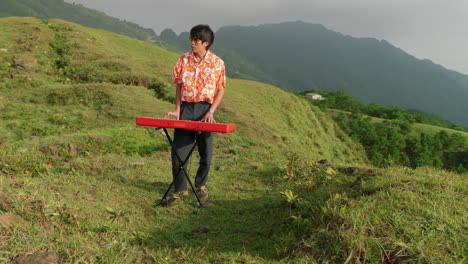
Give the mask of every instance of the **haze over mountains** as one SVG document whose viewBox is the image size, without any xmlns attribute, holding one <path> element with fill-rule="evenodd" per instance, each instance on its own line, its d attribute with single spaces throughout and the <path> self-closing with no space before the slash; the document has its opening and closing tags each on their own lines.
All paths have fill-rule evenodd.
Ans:
<svg viewBox="0 0 468 264">
<path fill-rule="evenodd" d="M 213 51 L 223 58 L 227 65 L 227 70 L 230 77 L 256 80 L 275 85 L 286 90 L 298 91 L 311 90 L 344 91 L 364 103 L 376 103 L 384 105 L 395 105 L 408 109 L 419 109 L 442 117 L 457 124 L 468 127 L 468 106 L 465 102 L 468 97 L 468 76 L 447 69 L 428 60 L 420 60 L 387 42 L 369 38 L 356 38 L 329 30 L 322 25 L 299 22 L 286 22 L 286 23 L 255 26 L 228 26 L 220 28 L 217 32 Z M 170 29 L 164 31 L 158 36 L 150 29 L 145 29 L 135 24 L 107 16 L 103 13 L 77 5 L 69 4 L 61 0 L 43 0 L 39 1 L 25 0 L 4 0 L 0 9 L 0 16 L 34 16 L 42 18 L 61 18 L 92 27 L 104 29 L 136 38 L 149 41 L 163 47 L 180 53 L 188 50 L 188 32 L 177 35 Z"/>
</svg>

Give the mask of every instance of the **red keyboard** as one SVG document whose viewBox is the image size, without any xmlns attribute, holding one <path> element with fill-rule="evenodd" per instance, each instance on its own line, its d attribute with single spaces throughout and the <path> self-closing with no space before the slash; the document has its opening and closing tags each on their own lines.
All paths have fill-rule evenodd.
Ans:
<svg viewBox="0 0 468 264">
<path fill-rule="evenodd" d="M 229 133 L 236 129 L 236 125 L 234 124 L 210 123 L 195 121 L 178 120 L 162 119 L 147 117 L 136 117 L 136 124 L 140 126 L 146 126 L 164 128 L 174 128 L 190 130 L 197 131 L 210 132 L 225 133 Z"/>
</svg>

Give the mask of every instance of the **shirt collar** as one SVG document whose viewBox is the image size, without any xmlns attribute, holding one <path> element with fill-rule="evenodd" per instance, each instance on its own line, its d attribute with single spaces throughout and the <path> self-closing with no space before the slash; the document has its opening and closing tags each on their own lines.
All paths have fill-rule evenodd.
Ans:
<svg viewBox="0 0 468 264">
<path fill-rule="evenodd" d="M 206 63 L 211 63 L 212 61 L 212 56 L 213 56 L 211 52 L 208 50 L 204 57 L 202 61 Z M 192 58 L 196 61 L 197 61 L 197 60 L 193 52 L 194 51 L 190 51 L 189 53 Z"/>
</svg>

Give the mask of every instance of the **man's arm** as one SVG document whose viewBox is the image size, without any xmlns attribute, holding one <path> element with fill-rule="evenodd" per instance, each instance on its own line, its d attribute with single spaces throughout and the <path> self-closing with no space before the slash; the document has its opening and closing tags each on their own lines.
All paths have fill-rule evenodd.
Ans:
<svg viewBox="0 0 468 264">
<path fill-rule="evenodd" d="M 177 84 L 176 88 L 175 105 L 175 110 L 171 112 L 166 113 L 165 117 L 163 118 L 168 118 L 171 116 L 175 116 L 178 121 L 180 117 L 180 109 L 182 94 L 182 84 Z"/>
<path fill-rule="evenodd" d="M 220 89 L 222 90 L 218 90 L 215 96 L 213 103 L 210 108 L 209 110 L 201 120 L 202 122 L 215 123 L 217 123 L 216 122 L 213 115 L 210 111 L 215 111 L 221 102 L 224 96 L 224 89 Z"/>
</svg>

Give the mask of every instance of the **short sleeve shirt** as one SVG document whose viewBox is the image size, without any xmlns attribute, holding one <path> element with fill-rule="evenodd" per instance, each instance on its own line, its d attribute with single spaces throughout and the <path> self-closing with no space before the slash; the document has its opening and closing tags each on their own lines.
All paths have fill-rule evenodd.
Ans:
<svg viewBox="0 0 468 264">
<path fill-rule="evenodd" d="M 183 102 L 204 102 L 213 103 L 214 98 L 216 91 L 224 89 L 226 84 L 225 67 L 223 60 L 208 50 L 203 60 L 200 61 L 195 57 L 192 51 L 182 55 L 177 62 L 173 71 L 173 82 L 177 84 L 182 84 L 181 94 Z"/>
</svg>

